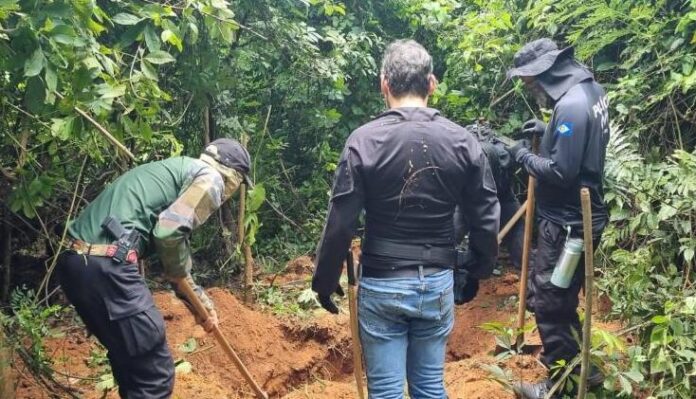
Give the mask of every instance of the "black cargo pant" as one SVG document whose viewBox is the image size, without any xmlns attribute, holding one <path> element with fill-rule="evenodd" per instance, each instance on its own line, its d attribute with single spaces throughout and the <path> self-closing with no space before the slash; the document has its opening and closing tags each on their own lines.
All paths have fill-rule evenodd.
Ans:
<svg viewBox="0 0 696 399">
<path fill-rule="evenodd" d="M 579 352 L 579 343 L 582 338 L 581 326 L 577 310 L 579 303 L 579 293 L 584 281 L 584 254 L 580 260 L 569 287 L 565 289 L 557 287 L 550 282 L 553 270 L 563 250 L 567 234 L 563 227 L 544 219 L 540 219 L 537 240 L 537 251 L 535 260 L 530 267 L 529 283 L 530 287 L 529 308 L 534 311 L 537 325 L 543 345 L 542 362 L 551 369 L 560 360 L 565 360 L 567 365 Z M 600 239 L 599 235 L 595 234 L 594 240 L 594 249 L 599 243 Z"/>
<path fill-rule="evenodd" d="M 164 321 L 161 314 L 154 305 L 151 294 L 135 264 L 118 264 L 105 257 L 79 255 L 70 250 L 60 255 L 56 269 L 63 290 L 90 332 L 95 335 L 107 350 L 114 377 L 119 386 L 119 395 L 125 399 L 164 399 L 171 397 L 174 381 L 174 364 L 166 342 Z"/>
</svg>

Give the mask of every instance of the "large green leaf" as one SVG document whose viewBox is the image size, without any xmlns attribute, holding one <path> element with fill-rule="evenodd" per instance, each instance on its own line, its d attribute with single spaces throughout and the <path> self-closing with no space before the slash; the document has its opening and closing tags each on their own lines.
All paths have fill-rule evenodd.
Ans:
<svg viewBox="0 0 696 399">
<path fill-rule="evenodd" d="M 56 90 L 57 86 L 57 76 L 55 72 L 52 68 L 48 67 L 47 67 L 45 71 L 45 79 L 46 85 L 48 90 L 52 92 Z"/>
<path fill-rule="evenodd" d="M 98 92 L 103 99 L 111 99 L 123 96 L 126 91 L 126 85 L 124 84 L 114 86 L 107 84 L 103 84 L 98 88 Z"/>
<path fill-rule="evenodd" d="M 24 68 L 24 76 L 31 77 L 35 76 L 39 74 L 43 68 L 45 60 L 45 57 L 41 48 L 37 48 L 32 54 L 30 58 L 25 61 Z"/>
<path fill-rule="evenodd" d="M 66 140 L 72 135 L 75 117 L 71 116 L 70 117 L 60 118 L 56 118 L 52 119 L 51 131 L 52 135 L 62 140 Z"/>
<path fill-rule="evenodd" d="M 120 13 L 115 15 L 112 19 L 113 22 L 120 25 L 134 25 L 141 21 L 143 19 L 128 13 Z"/>
<path fill-rule="evenodd" d="M 153 52 L 160 50 L 160 40 L 158 36 L 155 31 L 155 29 L 152 25 L 148 24 L 144 29 L 143 33 L 146 45 L 149 51 Z"/>
<path fill-rule="evenodd" d="M 248 195 L 247 210 L 250 212 L 256 212 L 262 205 L 266 198 L 266 192 L 265 188 L 262 184 L 258 184 L 251 190 L 249 190 Z"/>
<path fill-rule="evenodd" d="M 149 79 L 154 81 L 158 81 L 158 77 L 157 72 L 154 67 L 145 60 L 143 60 L 145 59 L 141 60 L 141 71 L 145 77 Z"/>
<path fill-rule="evenodd" d="M 145 60 L 153 64 L 158 64 L 158 65 L 172 62 L 176 61 L 174 57 L 166 51 L 159 50 L 151 52 L 146 56 L 145 55 Z"/>
</svg>

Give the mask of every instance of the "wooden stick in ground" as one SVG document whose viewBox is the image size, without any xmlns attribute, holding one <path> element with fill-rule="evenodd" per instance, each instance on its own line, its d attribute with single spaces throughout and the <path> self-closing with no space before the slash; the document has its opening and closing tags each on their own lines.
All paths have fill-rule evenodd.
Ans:
<svg viewBox="0 0 696 399">
<path fill-rule="evenodd" d="M 590 357 L 591 343 L 591 327 L 594 271 L 593 259 L 592 216 L 590 193 L 587 187 L 583 187 L 580 194 L 583 218 L 584 246 L 585 254 L 585 317 L 583 327 L 581 373 L 577 399 L 584 399 L 587 388 L 587 380 L 589 373 L 590 365 L 589 361 Z"/>
<path fill-rule="evenodd" d="M 247 188 L 246 184 L 242 184 L 240 188 L 240 217 L 238 222 L 240 226 L 240 238 L 239 242 L 244 256 L 245 264 L 244 270 L 245 280 L 245 298 L 246 302 L 253 302 L 253 297 L 252 293 L 253 285 L 253 257 L 250 246 L 246 239 L 244 232 L 244 225 Z M 241 141 L 242 145 L 246 148 L 248 144 L 248 136 L 243 134 Z"/>
<path fill-rule="evenodd" d="M 516 338 L 516 349 L 521 349 L 524 343 L 524 334 L 526 307 L 527 286 L 529 269 L 529 259 L 531 251 L 534 218 L 535 190 L 536 180 L 530 173 L 528 181 L 528 186 L 526 206 L 523 252 L 521 270 L 519 296 L 519 303 L 517 319 L 517 328 L 518 334 Z M 532 151 L 536 154 L 539 144 L 539 139 L 535 134 L 532 141 Z"/>
<path fill-rule="evenodd" d="M 217 325 L 212 332 L 215 338 L 225 352 L 235 365 L 245 379 L 253 389 L 257 398 L 268 399 L 267 393 L 263 391 L 251 375 L 247 369 L 222 333 Z M 193 290 L 190 284 L 184 279 L 180 279 L 178 285 L 179 291 L 183 293 L 192 305 L 199 316 L 202 320 L 208 320 L 209 313 Z"/>
<path fill-rule="evenodd" d="M 502 229 L 500 231 L 498 235 L 498 243 L 500 244 L 505 237 L 512 229 L 526 211 L 527 205 L 527 201 L 525 201 Z"/>
<path fill-rule="evenodd" d="M 354 261 L 351 248 L 349 249 L 346 262 L 348 281 L 348 293 L 350 320 L 351 335 L 353 347 L 353 353 L 354 373 L 359 399 L 365 399 L 364 392 L 362 350 L 359 334 L 357 295 L 357 285 Z"/>
<path fill-rule="evenodd" d="M 244 222 L 245 218 L 246 196 L 246 184 L 242 183 L 240 186 L 239 191 L 238 226 L 237 241 L 246 259 L 246 254 L 244 250 L 245 242 L 245 224 Z M 248 263 L 245 258 L 244 281 L 245 281 L 244 290 L 245 301 L 249 302 L 250 292 L 250 288 L 253 276 L 253 271 L 248 267 Z"/>
</svg>

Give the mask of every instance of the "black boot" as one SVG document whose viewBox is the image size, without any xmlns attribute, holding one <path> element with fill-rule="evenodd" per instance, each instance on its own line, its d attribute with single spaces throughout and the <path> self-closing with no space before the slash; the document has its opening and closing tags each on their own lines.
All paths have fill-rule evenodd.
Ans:
<svg viewBox="0 0 696 399">
<path fill-rule="evenodd" d="M 513 385 L 513 390 L 517 398 L 524 399 L 544 399 L 552 386 L 553 386 L 553 381 L 547 379 L 538 383 L 518 382 Z M 598 387 L 602 385 L 604 381 L 604 376 L 600 370 L 596 367 L 592 365 L 588 379 L 588 388 L 590 389 Z M 575 395 L 577 390 L 575 386 L 572 390 L 573 397 Z M 554 394 L 551 398 L 559 398 L 558 394 Z M 579 372 L 579 367 L 577 371 Z"/>
<path fill-rule="evenodd" d="M 597 388 L 603 384 L 605 378 L 603 373 L 596 366 L 592 365 L 590 369 L 590 372 L 587 379 L 588 383 L 588 388 L 592 389 L 593 388 Z"/>
</svg>

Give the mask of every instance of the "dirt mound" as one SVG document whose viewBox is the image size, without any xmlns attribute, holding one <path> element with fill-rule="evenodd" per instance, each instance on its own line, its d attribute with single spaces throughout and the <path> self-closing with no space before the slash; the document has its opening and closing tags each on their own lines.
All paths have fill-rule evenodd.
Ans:
<svg viewBox="0 0 696 399">
<path fill-rule="evenodd" d="M 230 293 L 221 289 L 213 289 L 209 292 L 218 310 L 221 329 L 251 373 L 264 390 L 274 396 L 282 395 L 294 386 L 312 376 L 331 378 L 342 372 L 342 363 L 337 367 L 333 365 L 332 359 L 341 357 L 334 352 L 347 351 L 349 341 L 347 336 L 341 337 L 338 328 L 311 323 L 300 326 L 289 326 L 270 315 L 252 310 L 241 303 Z M 195 322 L 183 303 L 170 294 L 158 294 L 155 301 L 168 322 L 167 335 L 174 357 L 188 360 L 197 374 L 204 375 L 209 382 L 226 387 L 239 387 L 243 390 L 247 389 L 246 384 L 241 376 L 212 337 L 205 334 Z M 190 351 L 184 344 L 194 338 L 200 350 Z M 301 334 L 304 339 L 297 339 Z"/>
<path fill-rule="evenodd" d="M 482 281 L 478 295 L 474 300 L 464 305 L 455 307 L 455 325 L 448 344 L 448 360 L 452 361 L 466 359 L 477 354 L 486 353 L 493 350 L 495 346 L 495 338 L 493 334 L 481 329 L 482 324 L 492 322 L 499 322 L 509 326 L 514 320 L 517 308 L 516 302 L 519 278 L 516 274 L 510 272 L 500 277 Z"/>
<path fill-rule="evenodd" d="M 279 397 L 308 380 L 321 379 L 333 379 L 351 372 L 350 343 L 347 314 L 338 318 L 325 316 L 310 322 L 284 322 L 270 315 L 250 309 L 225 290 L 212 288 L 209 293 L 217 307 L 222 331 L 257 382 L 273 397 Z M 174 396 L 180 398 L 212 399 L 253 397 L 250 388 L 212 336 L 207 335 L 196 323 L 186 306 L 171 293 L 162 291 L 153 296 L 167 323 L 167 337 L 174 359 L 192 364 L 192 373 L 177 374 Z M 46 340 L 48 352 L 59 375 L 58 380 L 64 385 L 75 388 L 80 395 L 89 399 L 103 397 L 94 387 L 103 375 L 108 376 L 103 351 L 94 338 L 86 338 L 83 329 L 72 328 L 61 337 Z M 23 378 L 17 394 L 18 398 L 47 398 L 50 397 L 28 378 Z M 111 392 L 106 398 L 117 398 L 116 392 Z"/>
<path fill-rule="evenodd" d="M 500 383 L 494 379 L 489 367 L 498 363 L 494 358 L 483 355 L 460 361 L 447 363 L 445 367 L 445 383 L 450 399 L 511 399 L 515 397 L 504 383 Z M 356 386 L 351 377 L 348 381 L 333 382 L 327 381 L 318 381 L 296 390 L 282 399 L 351 399 L 357 397 Z M 506 370 L 513 379 L 537 380 L 543 378 L 546 370 L 531 356 L 514 356 L 498 365 Z"/>
<path fill-rule="evenodd" d="M 318 309 L 309 319 L 282 319 L 246 306 L 227 290 L 212 288 L 209 292 L 217 306 L 222 331 L 256 380 L 273 398 L 296 399 L 347 399 L 357 397 L 353 376 L 352 353 L 347 310 L 336 317 Z M 546 370 L 531 356 L 515 356 L 501 363 L 489 355 L 495 347 L 495 335 L 480 328 L 483 323 L 496 322 L 508 327 L 514 322 L 519 279 L 513 272 L 483 282 L 478 297 L 469 304 L 456 307 L 455 326 L 448 345 L 448 361 L 445 371 L 445 383 L 452 399 L 506 399 L 514 397 L 505 386 L 492 378 L 491 366 L 496 365 L 505 371 L 510 378 L 532 380 L 543 378 Z M 212 336 L 207 335 L 195 322 L 186 306 L 170 292 L 159 292 L 153 296 L 167 323 L 167 338 L 175 360 L 190 362 L 191 372 L 177 374 L 174 399 L 232 399 L 253 398 L 252 391 Z M 87 399 L 115 399 L 119 396 L 113 390 L 105 397 L 94 386 L 109 375 L 104 351 L 94 338 L 87 338 L 83 329 L 70 322 L 70 327 L 64 327 L 59 335 L 46 341 L 47 353 L 52 360 L 58 382 L 73 389 L 81 397 Z M 302 257 L 288 263 L 285 272 L 275 277 L 275 285 L 287 285 L 311 277 L 311 258 Z M 46 399 L 50 397 L 19 366 L 16 370 L 20 377 L 16 398 Z M 598 327 L 614 331 L 620 328 L 619 323 L 596 323 Z M 527 343 L 539 343 L 538 334 L 528 334 Z"/>
</svg>

